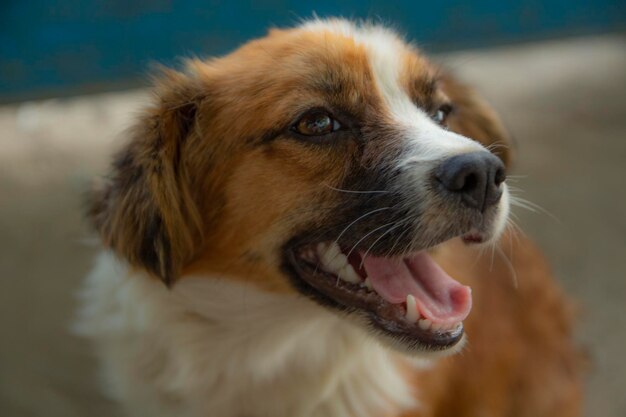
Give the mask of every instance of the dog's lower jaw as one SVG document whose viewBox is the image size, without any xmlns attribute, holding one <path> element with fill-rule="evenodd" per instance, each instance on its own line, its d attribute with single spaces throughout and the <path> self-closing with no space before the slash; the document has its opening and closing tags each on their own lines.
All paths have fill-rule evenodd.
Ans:
<svg viewBox="0 0 626 417">
<path fill-rule="evenodd" d="M 155 280 L 138 272 L 131 272 L 111 254 L 103 253 L 88 280 L 82 296 L 83 309 L 78 328 L 79 332 L 96 342 L 108 393 L 123 404 L 132 415 L 171 416 L 312 416 L 376 416 L 400 413 L 416 405 L 412 386 L 406 381 L 407 369 L 415 364 L 370 339 L 360 328 L 302 297 L 270 294 L 232 280 L 186 277 L 170 290 Z"/>
</svg>

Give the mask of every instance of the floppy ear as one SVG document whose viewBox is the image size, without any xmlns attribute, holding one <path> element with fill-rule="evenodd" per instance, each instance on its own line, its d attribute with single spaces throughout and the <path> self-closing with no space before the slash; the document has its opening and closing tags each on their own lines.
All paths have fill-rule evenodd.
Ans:
<svg viewBox="0 0 626 417">
<path fill-rule="evenodd" d="M 89 214 L 105 245 L 125 259 L 132 265 L 142 267 L 156 275 L 169 285 L 183 264 L 192 254 L 192 250 L 200 235 L 200 220 L 189 192 L 185 165 L 180 163 L 180 156 L 186 138 L 194 127 L 197 107 L 192 80 L 182 74 L 167 70 L 157 82 L 155 104 L 145 112 L 131 132 L 130 141 L 115 158 L 107 181 L 91 195 Z"/>
<path fill-rule="evenodd" d="M 441 81 L 442 89 L 454 104 L 454 110 L 448 119 L 448 125 L 451 130 L 481 143 L 500 158 L 509 169 L 513 158 L 513 143 L 501 120 L 491 106 L 484 100 L 470 87 L 458 81 L 448 74 L 444 73 Z"/>
</svg>

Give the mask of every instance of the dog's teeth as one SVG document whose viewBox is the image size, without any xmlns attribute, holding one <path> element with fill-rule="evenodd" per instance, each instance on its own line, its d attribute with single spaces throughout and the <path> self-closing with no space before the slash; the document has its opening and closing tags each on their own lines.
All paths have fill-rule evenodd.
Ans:
<svg viewBox="0 0 626 417">
<path fill-rule="evenodd" d="M 426 319 L 420 319 L 418 322 L 419 327 L 423 330 L 427 330 L 431 328 L 432 323 L 430 320 Z"/>
<path fill-rule="evenodd" d="M 338 274 L 344 266 L 348 264 L 348 261 L 346 256 L 342 254 L 338 245 L 334 243 L 329 245 L 325 244 L 318 244 L 317 250 L 325 270 L 332 273 Z"/>
<path fill-rule="evenodd" d="M 326 252 L 328 247 L 327 243 L 323 242 L 321 242 L 316 245 L 317 252 L 320 256 Z"/>
<path fill-rule="evenodd" d="M 332 255 L 327 252 L 322 258 L 322 262 L 325 267 L 331 272 L 335 273 L 341 271 L 348 263 L 346 256 L 340 253 L 341 254 Z"/>
<path fill-rule="evenodd" d="M 457 323 L 445 324 L 432 324 L 432 329 L 441 331 L 448 332 L 455 330 L 460 326 L 463 324 L 460 322 L 455 322 Z"/>
<path fill-rule="evenodd" d="M 338 275 L 342 280 L 355 284 L 360 282 L 361 280 L 358 274 L 355 272 L 353 268 L 350 264 L 346 264 L 340 271 Z"/>
<path fill-rule="evenodd" d="M 371 281 L 369 277 L 366 277 L 363 283 L 363 286 L 367 288 L 369 291 L 373 290 L 373 285 L 372 287 Z"/>
<path fill-rule="evenodd" d="M 340 254 L 341 254 L 341 250 L 338 244 L 334 242 L 328 245 L 327 244 L 327 248 L 326 252 L 331 254 L 334 256 Z"/>
<path fill-rule="evenodd" d="M 315 252 L 312 250 L 314 249 L 306 249 L 302 254 L 303 258 L 307 260 L 312 262 L 315 261 Z"/>
<path fill-rule="evenodd" d="M 408 294 L 406 298 L 406 318 L 410 323 L 414 323 L 419 319 L 420 315 L 417 309 L 415 297 L 411 294 Z"/>
</svg>

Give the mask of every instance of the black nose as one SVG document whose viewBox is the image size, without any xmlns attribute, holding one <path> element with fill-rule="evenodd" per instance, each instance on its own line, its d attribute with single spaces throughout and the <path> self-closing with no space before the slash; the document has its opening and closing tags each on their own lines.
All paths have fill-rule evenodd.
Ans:
<svg viewBox="0 0 626 417">
<path fill-rule="evenodd" d="M 498 202 L 502 194 L 501 184 L 506 178 L 504 165 L 501 160 L 491 153 L 484 151 L 479 151 L 455 156 L 443 161 L 437 170 L 435 175 L 446 191 L 460 196 L 465 205 L 482 211 Z"/>
</svg>

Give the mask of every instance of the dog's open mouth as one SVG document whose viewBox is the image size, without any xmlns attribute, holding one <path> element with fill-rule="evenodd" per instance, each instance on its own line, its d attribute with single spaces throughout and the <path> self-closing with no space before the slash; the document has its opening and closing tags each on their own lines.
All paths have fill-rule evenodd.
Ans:
<svg viewBox="0 0 626 417">
<path fill-rule="evenodd" d="M 335 243 L 324 242 L 298 248 L 292 252 L 292 262 L 300 278 L 314 290 L 316 296 L 350 311 L 364 311 L 376 327 L 385 333 L 423 350 L 443 350 L 455 345 L 463 336 L 463 321 L 470 312 L 472 300 L 470 288 L 461 284 L 449 276 L 430 256 L 426 251 L 421 251 L 402 258 L 366 256 L 357 250 L 346 250 Z"/>
</svg>

